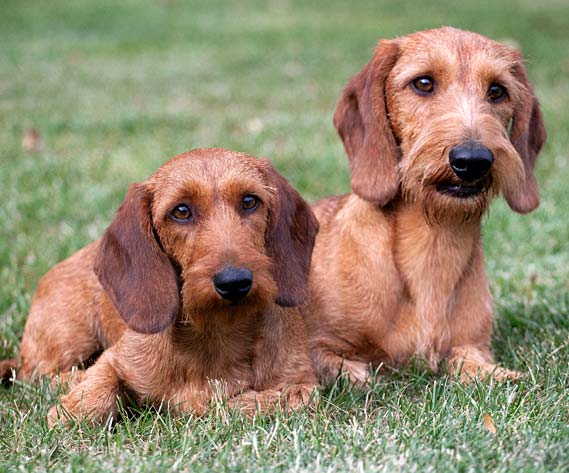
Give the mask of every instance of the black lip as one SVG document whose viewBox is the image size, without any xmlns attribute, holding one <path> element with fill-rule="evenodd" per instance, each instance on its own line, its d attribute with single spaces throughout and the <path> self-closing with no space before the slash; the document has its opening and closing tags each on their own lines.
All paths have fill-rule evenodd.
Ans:
<svg viewBox="0 0 569 473">
<path fill-rule="evenodd" d="M 466 199 L 477 195 L 481 193 L 484 188 L 480 185 L 473 185 L 457 184 L 445 183 L 437 186 L 437 190 L 441 193 L 452 197 Z"/>
</svg>

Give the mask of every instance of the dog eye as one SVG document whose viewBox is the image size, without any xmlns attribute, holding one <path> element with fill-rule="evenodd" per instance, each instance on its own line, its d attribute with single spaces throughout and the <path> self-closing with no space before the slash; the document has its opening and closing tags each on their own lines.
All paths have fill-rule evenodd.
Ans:
<svg viewBox="0 0 569 473">
<path fill-rule="evenodd" d="M 242 206 L 243 210 L 250 212 L 255 210 L 258 206 L 260 202 L 259 198 L 253 195 L 249 194 L 248 194 L 243 197 L 242 202 Z"/>
<path fill-rule="evenodd" d="M 170 216 L 174 221 L 185 223 L 191 220 L 193 216 L 191 210 L 189 206 L 185 204 L 179 204 L 170 211 Z"/>
<path fill-rule="evenodd" d="M 432 77 L 428 76 L 421 76 L 411 81 L 411 86 L 414 91 L 420 95 L 431 95 L 434 90 L 434 81 Z"/>
<path fill-rule="evenodd" d="M 492 102 L 496 103 L 501 101 L 508 96 L 506 89 L 501 85 L 497 83 L 492 83 L 488 89 L 487 94 L 487 98 Z"/>
</svg>

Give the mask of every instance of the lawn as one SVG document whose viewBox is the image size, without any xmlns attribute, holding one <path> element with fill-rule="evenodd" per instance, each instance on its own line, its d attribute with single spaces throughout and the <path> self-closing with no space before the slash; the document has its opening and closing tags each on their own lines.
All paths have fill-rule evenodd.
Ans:
<svg viewBox="0 0 569 473">
<path fill-rule="evenodd" d="M 539 160 L 537 173 L 542 191 L 542 207 L 528 216 L 513 215 L 501 199 L 495 202 L 483 228 L 487 263 L 496 306 L 495 355 L 505 366 L 528 373 L 523 382 L 493 386 L 480 382 L 465 387 L 448 377 L 436 377 L 415 365 L 378 379 L 367 392 L 337 385 L 321 393 L 314 410 L 250 420 L 231 413 L 220 404 L 206 418 L 175 417 L 146 410 L 110 429 L 82 425 L 49 431 L 45 419 L 48 408 L 57 402 L 58 392 L 46 383 L 0 389 L 0 471 L 32 470 L 147 471 L 207 470 L 390 471 L 567 471 L 569 467 L 569 173 L 569 3 L 565 0 L 444 1 L 322 0 L 220 1 L 2 0 L 0 8 L 0 359 L 15 355 L 36 283 L 50 267 L 101 235 L 132 181 L 143 180 L 170 156 L 195 147 L 224 146 L 271 158 L 279 170 L 310 200 L 350 190 L 347 160 L 332 125 L 332 114 L 342 86 L 368 60 L 377 39 L 447 24 L 476 31 L 499 40 L 516 41 L 526 57 L 529 71 L 545 115 L 550 138 Z M 26 152 L 22 146 L 23 135 L 32 127 L 42 135 L 38 152 Z"/>
</svg>

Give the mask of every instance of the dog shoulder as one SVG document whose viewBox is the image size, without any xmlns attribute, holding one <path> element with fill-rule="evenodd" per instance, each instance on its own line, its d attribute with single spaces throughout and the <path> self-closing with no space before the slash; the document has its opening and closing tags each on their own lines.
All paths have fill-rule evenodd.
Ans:
<svg viewBox="0 0 569 473">
<path fill-rule="evenodd" d="M 318 220 L 321 226 L 328 224 L 339 212 L 345 205 L 351 194 L 342 194 L 344 195 L 331 196 L 320 200 L 313 204 L 312 209 Z"/>
<path fill-rule="evenodd" d="M 93 269 L 93 264 L 98 245 L 98 240 L 79 250 L 71 256 L 52 267 L 39 281 L 36 297 L 41 297 L 47 293 L 51 294 L 56 289 L 61 290 L 69 286 L 71 281 L 75 285 L 79 284 L 84 287 L 86 284 L 91 285 L 90 283 L 96 283 L 96 278 Z"/>
</svg>

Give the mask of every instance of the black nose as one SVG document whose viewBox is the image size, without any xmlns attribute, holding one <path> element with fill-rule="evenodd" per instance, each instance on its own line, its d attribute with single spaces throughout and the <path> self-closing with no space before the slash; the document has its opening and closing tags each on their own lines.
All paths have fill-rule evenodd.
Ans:
<svg viewBox="0 0 569 473">
<path fill-rule="evenodd" d="M 469 142 L 458 146 L 451 149 L 449 157 L 450 166 L 458 178 L 467 181 L 475 181 L 485 176 L 492 166 L 494 159 L 493 153 L 485 147 L 475 142 Z"/>
<path fill-rule="evenodd" d="M 215 289 L 220 296 L 232 302 L 237 302 L 246 296 L 249 292 L 252 286 L 253 278 L 252 272 L 244 268 L 226 268 L 214 276 L 213 281 Z"/>
</svg>

